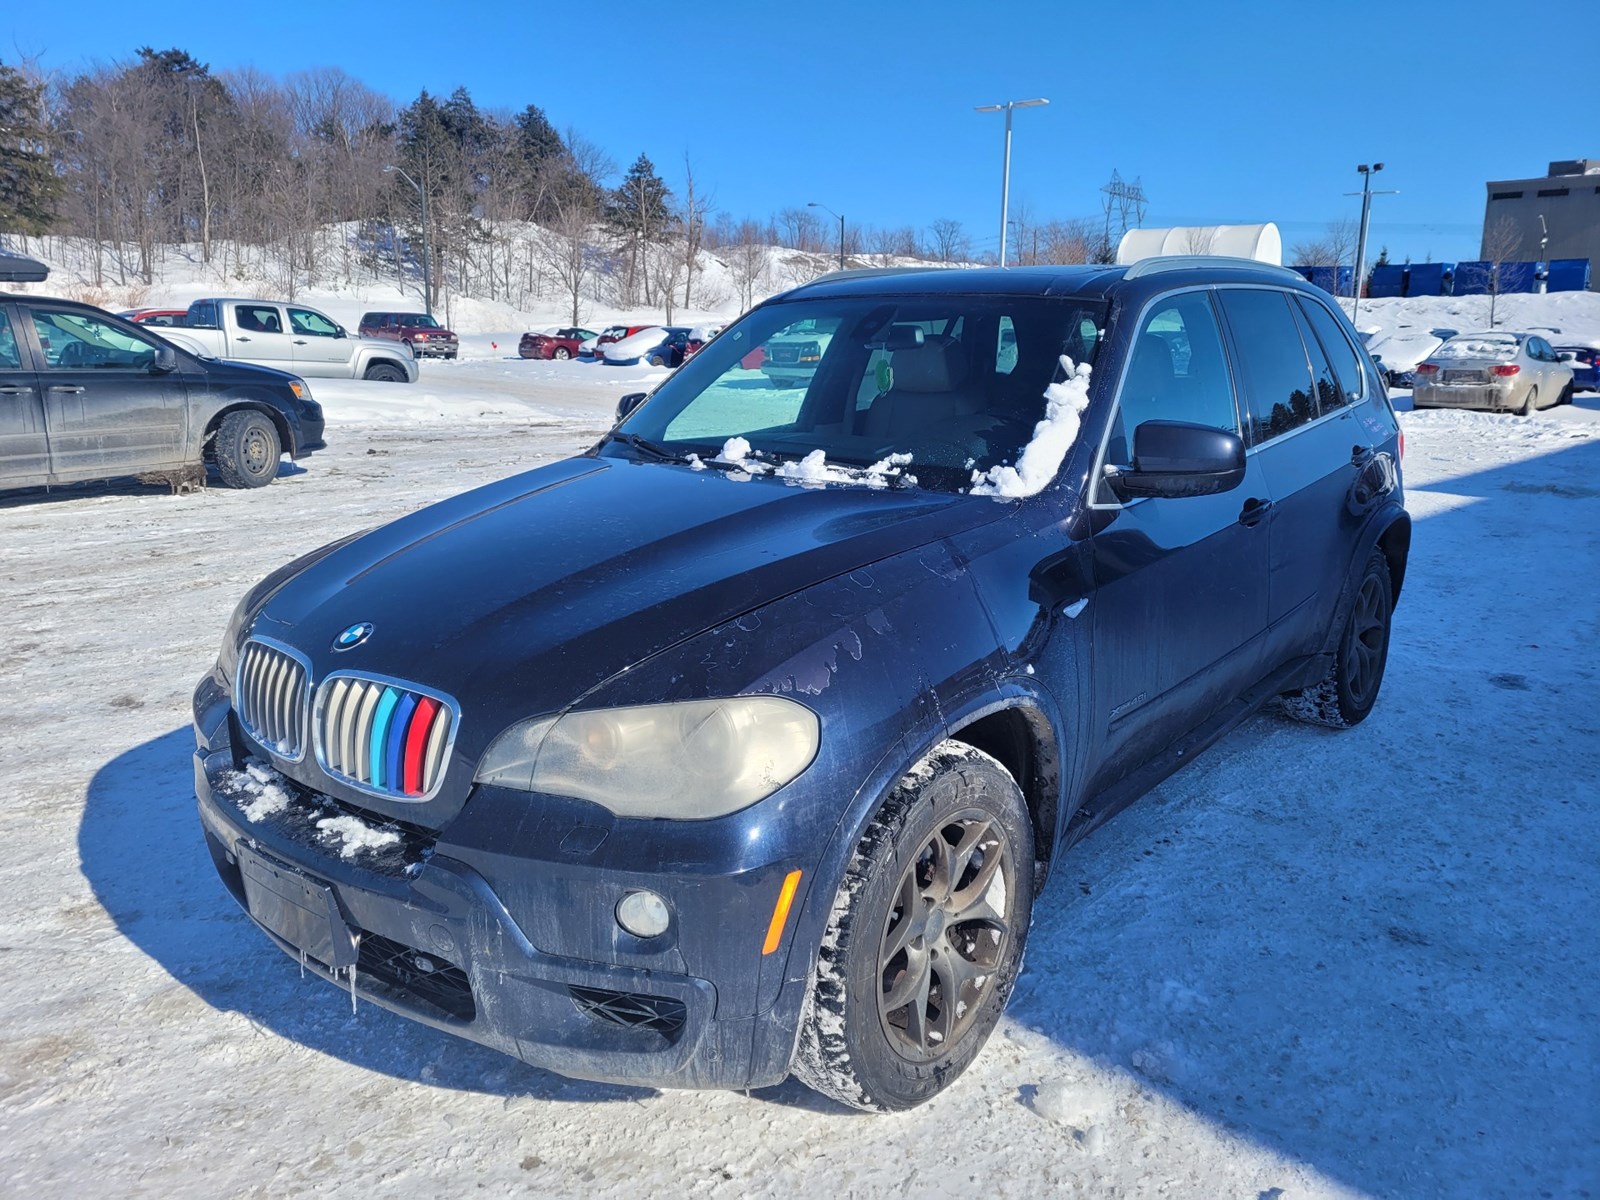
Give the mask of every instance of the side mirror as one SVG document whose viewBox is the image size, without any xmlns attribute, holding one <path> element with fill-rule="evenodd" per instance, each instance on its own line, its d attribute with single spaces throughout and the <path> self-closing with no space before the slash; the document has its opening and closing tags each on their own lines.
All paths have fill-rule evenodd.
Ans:
<svg viewBox="0 0 1600 1200">
<path fill-rule="evenodd" d="M 347 338 L 348 336 L 347 330 L 341 325 L 335 325 L 336 330 L 335 337 L 340 339 Z"/>
<path fill-rule="evenodd" d="M 170 344 L 156 347 L 150 368 L 153 373 L 168 373 L 176 369 L 178 363 L 176 351 Z"/>
<path fill-rule="evenodd" d="M 1165 420 L 1151 420 L 1140 424 L 1134 431 L 1134 462 L 1131 468 L 1117 468 L 1107 479 L 1118 498 L 1153 497 L 1179 498 L 1218 494 L 1239 486 L 1245 475 L 1245 451 L 1243 441 L 1237 434 L 1198 424 Z"/>
<path fill-rule="evenodd" d="M 616 421 L 619 423 L 632 413 L 646 400 L 648 393 L 641 392 L 623 395 L 619 400 L 616 411 Z"/>
</svg>

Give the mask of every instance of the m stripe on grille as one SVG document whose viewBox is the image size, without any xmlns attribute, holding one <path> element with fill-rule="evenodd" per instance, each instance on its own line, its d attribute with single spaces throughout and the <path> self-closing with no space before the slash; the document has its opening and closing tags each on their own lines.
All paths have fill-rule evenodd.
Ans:
<svg viewBox="0 0 1600 1200">
<path fill-rule="evenodd" d="M 403 797 L 422 797 L 431 794 L 442 776 L 454 718 L 452 708 L 440 699 L 401 684 L 341 675 L 326 680 L 322 686 L 317 730 L 323 766 L 332 775 L 377 793 Z"/>
</svg>

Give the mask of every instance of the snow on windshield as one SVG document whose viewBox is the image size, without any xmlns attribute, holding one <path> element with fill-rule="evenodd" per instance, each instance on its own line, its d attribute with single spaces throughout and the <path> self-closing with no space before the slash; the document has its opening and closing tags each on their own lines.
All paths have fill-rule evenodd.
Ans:
<svg viewBox="0 0 1600 1200">
<path fill-rule="evenodd" d="M 1032 438 L 1023 449 L 1015 466 L 998 465 L 985 472 L 973 471 L 972 494 L 1000 497 L 1024 497 L 1036 494 L 1051 482 L 1078 436 L 1082 415 L 1088 404 L 1088 391 L 1091 368 L 1088 363 L 1076 363 L 1066 355 L 1062 355 L 1059 362 L 1066 375 L 1064 380 L 1052 383 L 1045 389 L 1046 415 L 1035 427 Z"/>
</svg>

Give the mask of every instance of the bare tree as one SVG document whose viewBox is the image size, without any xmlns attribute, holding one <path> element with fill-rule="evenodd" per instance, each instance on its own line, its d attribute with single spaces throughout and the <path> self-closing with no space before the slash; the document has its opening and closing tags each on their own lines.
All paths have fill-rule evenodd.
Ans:
<svg viewBox="0 0 1600 1200">
<path fill-rule="evenodd" d="M 754 221 L 747 219 L 739 224 L 735 234 L 736 242 L 727 261 L 742 311 L 753 307 L 757 291 L 765 289 L 769 276 L 768 244 L 764 239 L 764 230 Z"/>
<path fill-rule="evenodd" d="M 933 257 L 946 264 L 969 260 L 971 252 L 971 243 L 960 220 L 942 218 L 934 221 L 930 227 L 930 247 Z"/>
<path fill-rule="evenodd" d="M 1481 245 L 1481 263 L 1462 272 L 1468 282 L 1484 287 L 1490 298 L 1489 327 L 1493 329 L 1496 323 L 1495 313 L 1497 298 L 1503 289 L 1506 281 L 1502 278 L 1502 269 L 1507 262 L 1514 261 L 1521 250 L 1521 236 L 1514 222 L 1509 217 L 1501 217 L 1485 230 Z"/>
<path fill-rule="evenodd" d="M 692 308 L 692 288 L 697 261 L 705 236 L 708 216 L 712 209 L 712 195 L 703 189 L 697 190 L 691 160 L 685 153 L 685 188 L 680 220 L 684 244 L 684 308 Z"/>
</svg>

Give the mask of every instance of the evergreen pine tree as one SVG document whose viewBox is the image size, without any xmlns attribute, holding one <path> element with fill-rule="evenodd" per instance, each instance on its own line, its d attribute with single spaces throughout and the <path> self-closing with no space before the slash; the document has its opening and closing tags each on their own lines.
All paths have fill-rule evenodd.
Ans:
<svg viewBox="0 0 1600 1200">
<path fill-rule="evenodd" d="M 46 134 L 42 112 L 42 85 L 33 83 L 19 71 L 0 63 L 0 231 L 37 236 L 50 230 L 64 186 L 45 150 Z"/>
</svg>

